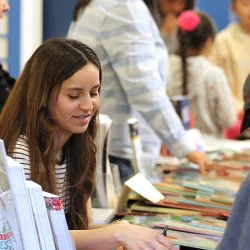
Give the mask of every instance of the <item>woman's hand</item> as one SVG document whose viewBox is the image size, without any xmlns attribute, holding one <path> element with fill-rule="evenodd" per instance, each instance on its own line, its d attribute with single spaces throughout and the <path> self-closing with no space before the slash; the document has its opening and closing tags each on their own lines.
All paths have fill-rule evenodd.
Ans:
<svg viewBox="0 0 250 250">
<path fill-rule="evenodd" d="M 210 166 L 213 165 L 213 161 L 208 158 L 205 154 L 198 151 L 194 151 L 185 157 L 188 159 L 188 160 L 194 163 L 195 163 L 200 166 L 200 170 L 203 175 L 206 175 L 208 170 L 210 170 Z"/>
<path fill-rule="evenodd" d="M 116 231 L 120 233 L 116 234 L 121 245 L 122 246 L 123 246 L 125 250 L 177 250 L 177 248 L 169 239 L 158 232 L 154 230 L 145 227 L 133 225 L 125 223 L 119 223 L 121 224 L 113 225 L 117 227 Z"/>
</svg>

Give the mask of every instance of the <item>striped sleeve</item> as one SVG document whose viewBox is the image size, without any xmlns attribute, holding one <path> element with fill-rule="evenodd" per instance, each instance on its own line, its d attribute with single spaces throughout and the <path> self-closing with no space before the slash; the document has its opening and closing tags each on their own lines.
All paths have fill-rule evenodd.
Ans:
<svg viewBox="0 0 250 250">
<path fill-rule="evenodd" d="M 119 3 L 113 12 L 108 15 L 103 23 L 102 30 L 100 37 L 101 42 L 107 54 L 118 79 L 121 84 L 122 88 L 126 95 L 129 105 L 141 114 L 165 145 L 169 147 L 170 151 L 180 158 L 187 155 L 191 152 L 195 150 L 195 146 L 191 143 L 186 134 L 181 122 L 165 92 L 165 82 L 159 70 L 159 55 L 165 56 L 166 52 L 165 48 L 157 49 L 155 45 L 150 24 L 149 15 L 142 15 L 147 11 L 138 0 L 136 3 Z"/>
<path fill-rule="evenodd" d="M 12 152 L 12 158 L 23 166 L 26 179 L 26 180 L 30 180 L 31 178 L 30 158 L 29 153 L 29 149 L 28 145 L 27 140 L 25 137 L 21 136 L 17 141 L 15 147 L 13 147 Z"/>
</svg>

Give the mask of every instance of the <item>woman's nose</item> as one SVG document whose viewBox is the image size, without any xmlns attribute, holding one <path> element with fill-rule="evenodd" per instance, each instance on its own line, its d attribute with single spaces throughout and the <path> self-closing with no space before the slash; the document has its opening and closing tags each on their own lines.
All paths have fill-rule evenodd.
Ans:
<svg viewBox="0 0 250 250">
<path fill-rule="evenodd" d="M 86 96 L 86 97 L 82 99 L 80 105 L 80 109 L 87 111 L 92 111 L 93 109 L 93 102 L 91 97 L 90 96 Z"/>
</svg>

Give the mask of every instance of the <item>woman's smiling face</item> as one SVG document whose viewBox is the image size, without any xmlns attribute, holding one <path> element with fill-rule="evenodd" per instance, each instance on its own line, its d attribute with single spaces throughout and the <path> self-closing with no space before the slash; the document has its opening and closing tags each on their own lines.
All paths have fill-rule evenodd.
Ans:
<svg viewBox="0 0 250 250">
<path fill-rule="evenodd" d="M 98 109 L 99 107 L 100 96 L 99 95 L 100 86 L 99 75 L 99 69 L 93 64 L 90 63 L 85 66 L 79 70 L 72 76 L 56 86 L 49 97 L 48 108 L 50 115 L 59 127 L 59 137 L 61 132 L 64 136 L 70 137 L 73 133 L 82 133 L 86 131 L 88 127 L 90 121 Z"/>
</svg>

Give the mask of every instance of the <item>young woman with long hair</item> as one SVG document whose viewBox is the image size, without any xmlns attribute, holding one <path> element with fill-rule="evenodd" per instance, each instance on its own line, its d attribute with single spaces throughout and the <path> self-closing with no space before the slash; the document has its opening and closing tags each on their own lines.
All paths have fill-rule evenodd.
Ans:
<svg viewBox="0 0 250 250">
<path fill-rule="evenodd" d="M 91 205 L 91 195 L 95 187 L 96 157 L 96 147 L 94 141 L 98 125 L 99 100 L 102 77 L 100 62 L 95 52 L 83 43 L 69 39 L 56 38 L 47 41 L 38 48 L 27 62 L 23 71 L 11 93 L 0 117 L 0 138 L 4 140 L 7 151 L 10 156 L 23 165 L 26 178 L 36 182 L 41 185 L 44 191 L 58 194 L 62 199 L 69 228 L 75 241 L 77 249 L 97 249 L 108 250 L 123 245 L 127 250 L 148 249 L 170 249 L 175 250 L 176 248 L 167 238 L 151 229 L 131 225 L 125 222 L 116 223 L 98 229 L 93 223 Z"/>
</svg>

